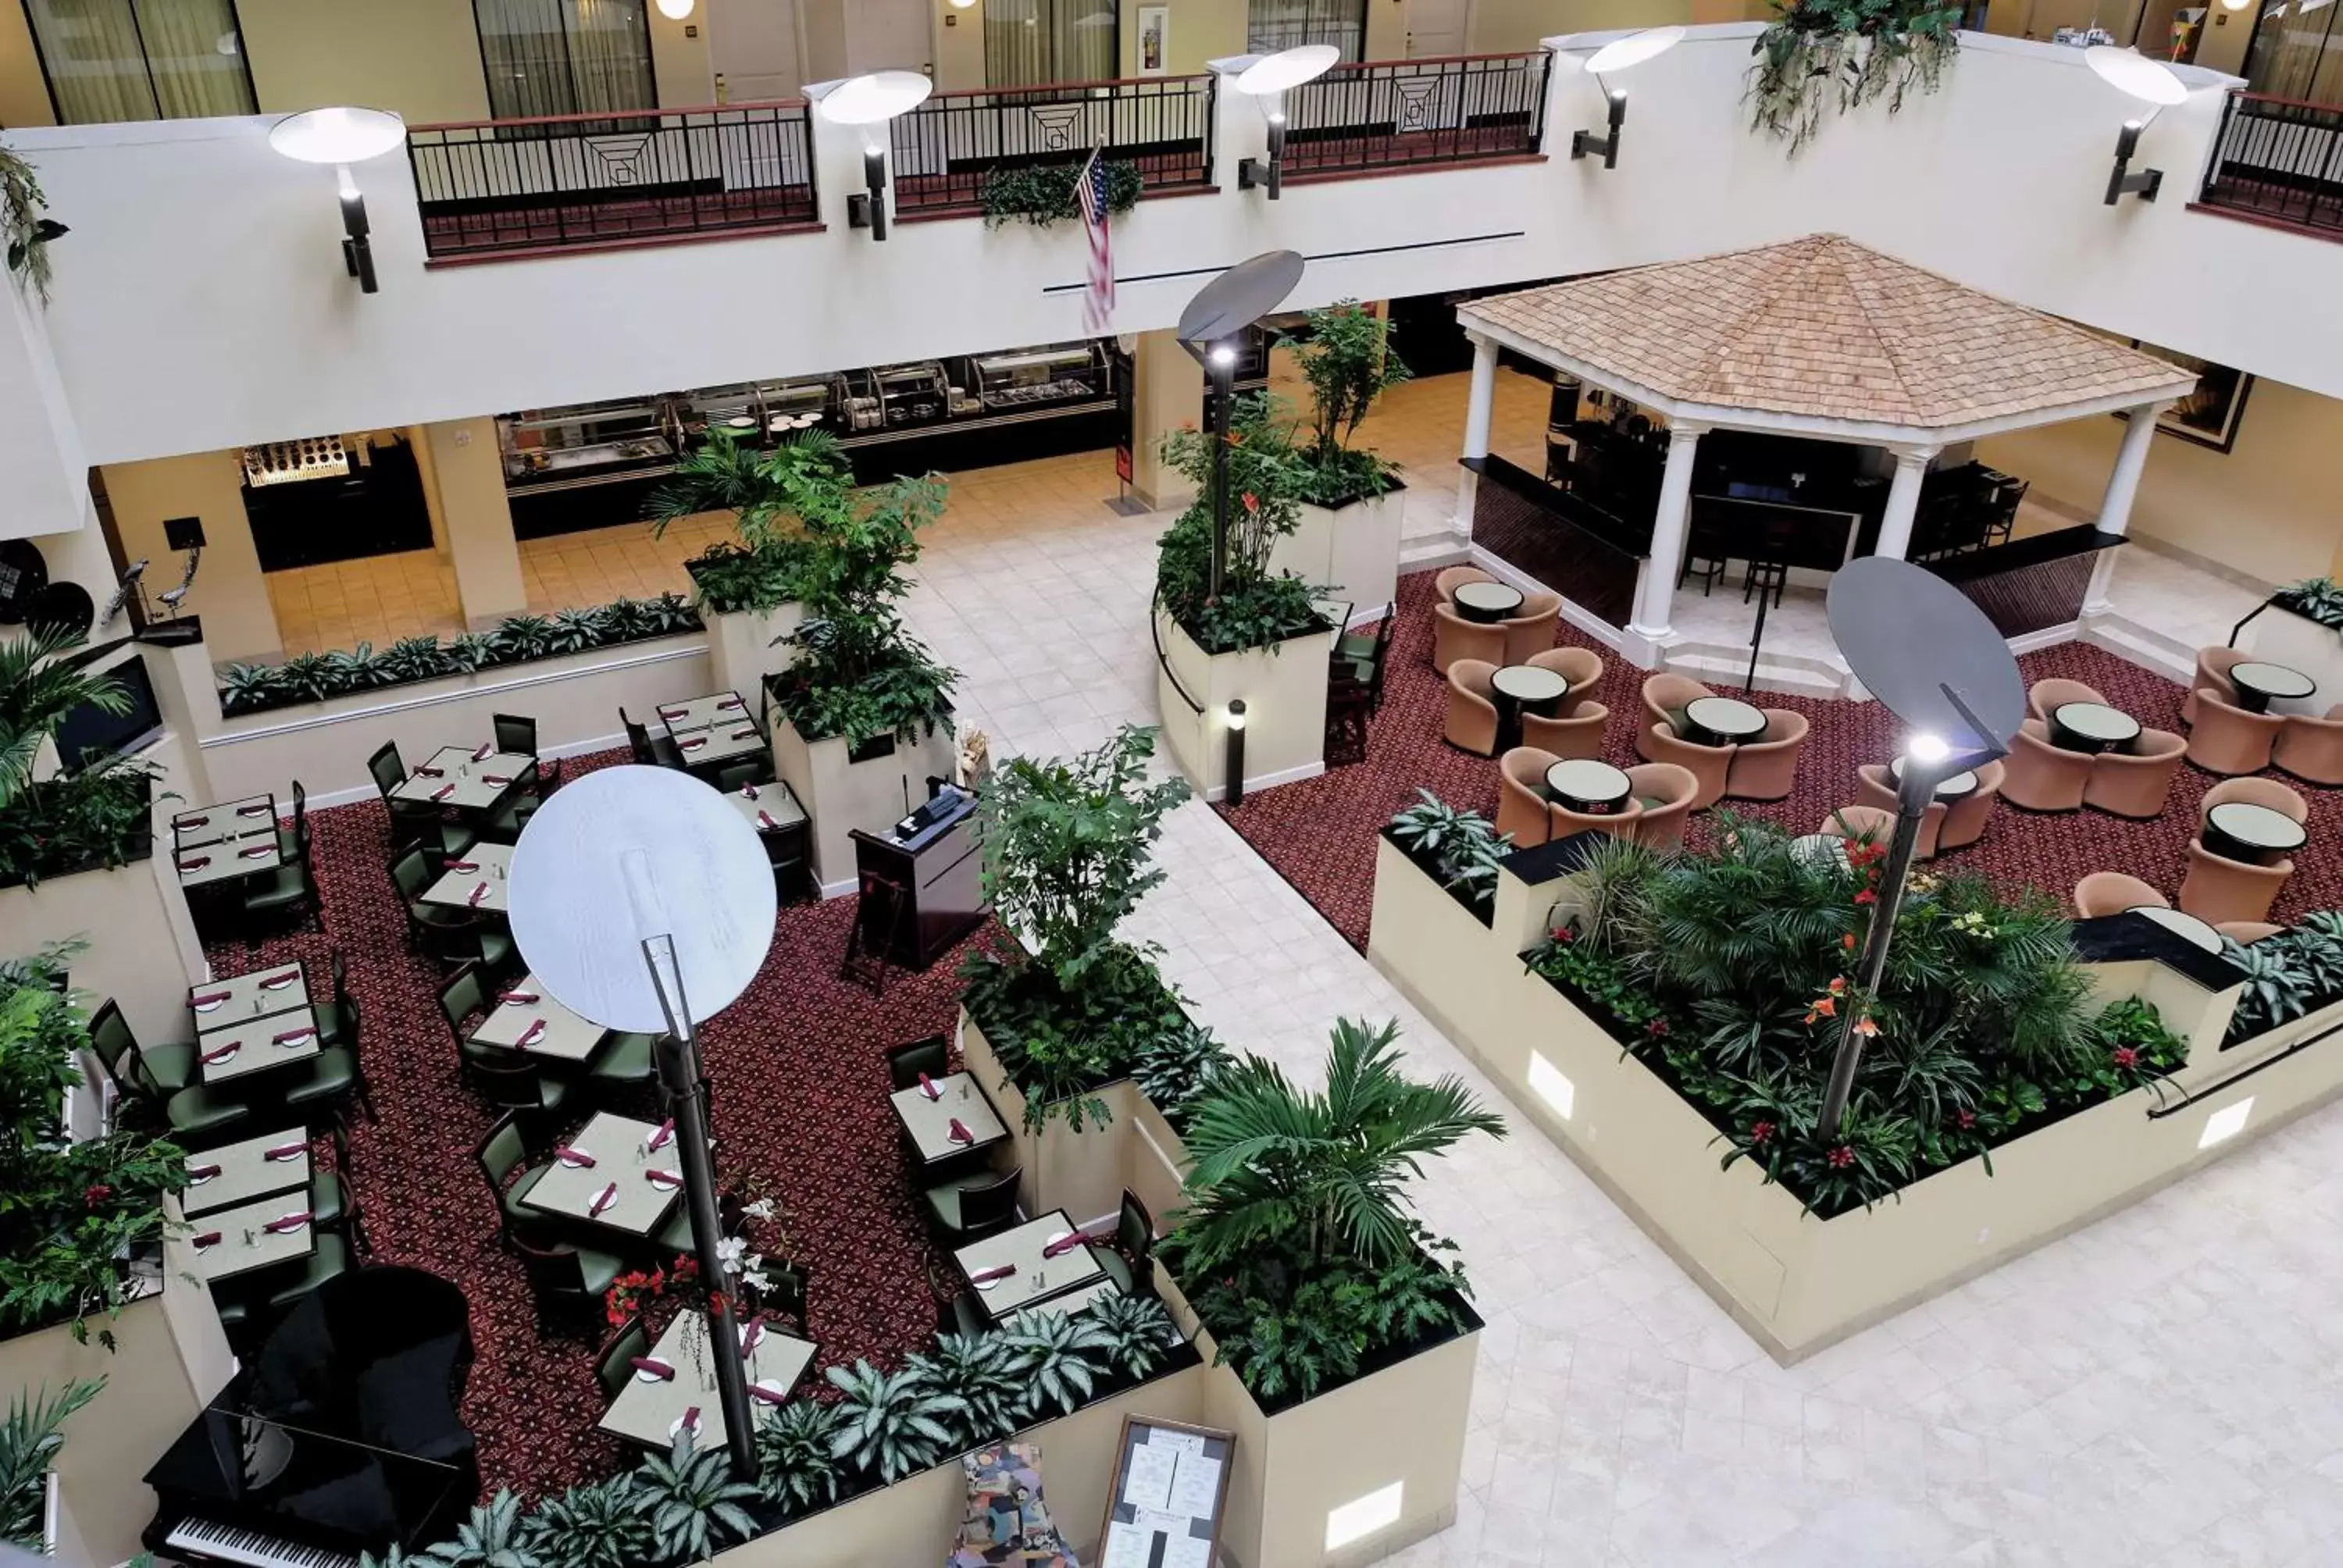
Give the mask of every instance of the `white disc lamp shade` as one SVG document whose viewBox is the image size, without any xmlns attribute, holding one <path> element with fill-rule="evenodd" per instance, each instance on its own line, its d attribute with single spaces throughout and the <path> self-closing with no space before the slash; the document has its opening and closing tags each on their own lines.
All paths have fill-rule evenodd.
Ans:
<svg viewBox="0 0 2343 1568">
<path fill-rule="evenodd" d="M 695 0 L 656 0 L 657 8 L 663 16 L 672 20 L 684 20 L 693 13 Z"/>
<path fill-rule="evenodd" d="M 1674 46 L 1685 37 L 1685 28 L 1680 25 L 1667 25 L 1640 31 L 1614 40 L 1600 48 L 1586 63 L 1586 71 L 1596 75 L 1617 72 L 1647 61 Z"/>
<path fill-rule="evenodd" d="M 691 1019 L 704 1021 L 738 999 L 760 970 L 773 937 L 777 901 L 772 873 L 754 827 L 712 788 L 675 769 L 627 765 L 587 773 L 548 798 L 525 829 L 512 856 L 507 890 L 511 930 L 532 976 L 561 1005 L 602 1027 L 631 1032 L 665 1033 L 668 1022 L 642 950 L 645 939 L 671 936 Z"/>
<path fill-rule="evenodd" d="M 306 163 L 331 166 L 360 162 L 388 153 L 402 144 L 407 131 L 398 116 L 377 109 L 335 106 L 303 111 L 278 121 L 269 131 L 270 146 L 281 155 Z"/>
<path fill-rule="evenodd" d="M 1293 88 L 1319 77 L 1339 63 L 1342 52 L 1331 45 L 1308 45 L 1261 57 L 1236 76 L 1234 85 L 1238 90 L 1250 95 L 1265 96 Z"/>
<path fill-rule="evenodd" d="M 2085 52 L 2086 62 L 2098 76 L 2129 96 L 2159 107 L 2171 106 L 2186 102 L 2189 89 L 2167 65 L 2145 57 L 2130 50 L 2104 45 L 2088 47 Z"/>
<path fill-rule="evenodd" d="M 855 127 L 883 124 L 924 103 L 934 88 L 931 79 L 922 73 L 890 70 L 856 76 L 840 83 L 820 100 L 821 114 L 833 123 Z"/>
</svg>

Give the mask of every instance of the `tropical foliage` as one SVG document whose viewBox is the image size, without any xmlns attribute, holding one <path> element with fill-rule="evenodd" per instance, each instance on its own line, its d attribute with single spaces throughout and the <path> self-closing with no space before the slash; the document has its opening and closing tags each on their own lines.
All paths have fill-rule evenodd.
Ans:
<svg viewBox="0 0 2343 1568">
<path fill-rule="evenodd" d="M 104 1387 L 104 1379 L 72 1382 L 53 1396 L 45 1389 L 14 1396 L 0 1427 L 0 1541 L 38 1554 L 44 1552 L 45 1478 L 64 1442 L 63 1427 L 66 1420 L 95 1399 Z"/>
<path fill-rule="evenodd" d="M 1074 163 L 1045 166 L 999 166 L 987 173 L 977 195 L 988 227 L 1018 220 L 1040 227 L 1081 218 L 1078 192 L 1082 166 Z M 1144 181 L 1137 164 L 1127 160 L 1104 160 L 1109 212 L 1119 215 L 1131 210 L 1141 195 Z"/>
<path fill-rule="evenodd" d="M 20 288 L 27 291 L 45 307 L 48 300 L 53 270 L 46 246 L 67 232 L 66 226 L 46 216 L 45 196 L 32 166 L 15 151 L 0 146 L 0 242 L 5 242 L 6 266 Z"/>
<path fill-rule="evenodd" d="M 2292 1020 L 2343 997 L 2343 912 L 2319 911 L 2304 916 L 2295 926 L 2247 945 L 2225 939 L 2225 956 L 2246 976 L 2246 983 L 2226 1034 L 2227 1041 L 2236 1042 Z"/>
<path fill-rule="evenodd" d="M 2293 583 L 2273 596 L 2273 601 L 2278 607 L 2337 629 L 2343 630 L 2343 588 L 2328 578 L 2318 577 Z"/>
<path fill-rule="evenodd" d="M 669 480 L 649 500 L 654 537 L 661 537 L 672 523 L 698 514 L 719 510 L 732 512 L 739 543 L 719 545 L 688 563 L 702 608 L 718 613 L 764 612 L 803 596 L 802 575 L 812 547 L 796 521 L 804 504 L 822 504 L 832 487 L 828 470 L 836 452 L 819 442 L 784 441 L 766 449 L 720 427 L 710 430 L 705 441 L 679 462 Z"/>
<path fill-rule="evenodd" d="M 1353 299 L 1308 312 L 1305 331 L 1292 343 L 1294 358 L 1313 395 L 1309 442 L 1302 450 L 1306 460 L 1306 499 L 1324 507 L 1339 507 L 1352 499 L 1381 495 L 1393 487 L 1393 466 L 1371 450 L 1349 446 L 1382 393 L 1411 378 L 1412 373 L 1392 347 L 1393 329 L 1387 320 Z"/>
<path fill-rule="evenodd" d="M 1775 18 L 1755 44 L 1746 93 L 1755 128 L 1788 138 L 1794 155 L 1818 131 L 1823 110 L 1833 102 L 1842 114 L 1886 95 L 1890 113 L 1898 110 L 1912 88 L 1933 93 L 1956 55 L 1963 7 L 1938 0 L 1775 0 Z"/>
<path fill-rule="evenodd" d="M 1510 836 L 1498 833 L 1493 823 L 1475 811 L 1452 807 L 1426 789 L 1418 789 L 1419 802 L 1396 813 L 1386 827 L 1392 841 L 1459 900 L 1486 922 L 1493 912 L 1499 869 L 1513 848 Z"/>
<path fill-rule="evenodd" d="M 648 599 L 621 599 L 598 607 L 508 617 L 486 633 L 462 635 L 444 641 L 429 634 L 398 640 L 378 654 L 368 642 L 356 648 L 298 655 L 277 665 L 234 664 L 226 672 L 220 692 L 225 715 L 235 717 L 387 687 L 434 679 L 698 630 L 703 624 L 689 604 L 676 593 Z"/>
<path fill-rule="evenodd" d="M 1187 427 L 1169 434 L 1162 444 L 1163 459 L 1194 487 L 1198 498 L 1160 538 L 1156 602 L 1208 654 L 1265 648 L 1327 628 L 1328 622 L 1314 600 L 1325 585 L 1312 585 L 1290 572 L 1273 571 L 1270 560 L 1278 542 L 1299 528 L 1302 502 L 1314 493 L 1315 467 L 1294 445 L 1294 424 L 1267 395 L 1252 395 L 1234 401 L 1227 455 L 1229 506 L 1227 551 L 1220 594 L 1211 592 L 1213 442 L 1211 434 Z"/>
<path fill-rule="evenodd" d="M 128 694 L 118 679 L 73 665 L 62 657 L 83 639 L 79 631 L 41 627 L 0 643 L 0 886 L 38 882 L 38 879 L 102 866 L 119 866 L 146 853 L 151 839 L 150 805 L 159 769 L 139 759 L 112 756 L 90 759 L 75 773 L 35 779 L 35 766 L 43 746 L 73 712 L 85 706 L 116 717 L 128 710 Z"/>
<path fill-rule="evenodd" d="M 1713 853 L 1664 855 L 1618 839 L 1603 846 L 1576 879 L 1576 910 L 1529 960 L 1531 968 L 1562 988 L 1710 1118 L 1730 1147 L 1724 1161 L 1751 1159 L 1825 1218 L 1876 1201 L 1926 1174 L 1977 1155 L 2046 1121 L 2156 1080 L 2185 1060 L 2185 1047 L 2142 1005 L 2093 1006 L 2088 980 L 2072 960 L 2068 923 L 2054 902 L 2033 890 L 2010 899 L 1974 874 L 1916 875 L 1899 914 L 1881 990 L 1866 1005 L 1854 994 L 1857 950 L 1878 894 L 1885 845 L 1851 841 L 1845 862 L 1801 857 L 1777 828 L 1724 815 Z M 1816 1125 L 1831 1061 L 1846 1027 L 1866 1037 L 1862 1063 L 1842 1127 Z"/>
<path fill-rule="evenodd" d="M 1442 1261 L 1455 1249 L 1423 1228 L 1407 1203 L 1406 1181 L 1422 1174 L 1422 1161 L 1476 1132 L 1503 1136 L 1502 1119 L 1482 1109 L 1458 1078 L 1417 1084 L 1401 1073 L 1396 1025 L 1342 1020 L 1333 1029 L 1324 1091 L 1300 1090 L 1274 1064 L 1250 1055 L 1223 1069 L 1190 1108 L 1185 1141 L 1192 1163 L 1184 1186 L 1191 1203 L 1160 1252 L 1217 1343 L 1219 1356 L 1270 1410 L 1310 1397 L 1371 1371 L 1374 1362 L 1470 1323 L 1463 1264 Z"/>
</svg>

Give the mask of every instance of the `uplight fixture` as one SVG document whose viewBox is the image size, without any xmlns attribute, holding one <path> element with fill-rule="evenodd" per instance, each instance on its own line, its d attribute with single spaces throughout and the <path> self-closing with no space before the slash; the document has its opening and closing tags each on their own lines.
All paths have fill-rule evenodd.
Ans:
<svg viewBox="0 0 2343 1568">
<path fill-rule="evenodd" d="M 1541 1052 L 1532 1049 L 1529 1057 L 1527 1083 L 1564 1121 L 1571 1120 L 1574 1109 L 1574 1087 L 1571 1080 L 1564 1074 Z"/>
<path fill-rule="evenodd" d="M 1247 707 L 1242 699 L 1232 699 L 1227 705 L 1225 716 L 1226 741 L 1225 800 L 1232 806 L 1241 804 L 1243 799 L 1244 769 L 1244 744 L 1247 723 Z"/>
<path fill-rule="evenodd" d="M 1397 1482 L 1329 1511 L 1326 1523 L 1325 1549 L 1330 1553 L 1399 1522 L 1403 1511 L 1403 1482 Z"/>
<path fill-rule="evenodd" d="M 1605 83 L 1603 77 L 1643 63 L 1674 47 L 1686 35 L 1684 26 L 1668 25 L 1634 32 L 1604 45 L 1586 62 L 1585 68 L 1604 93 L 1606 105 L 1606 133 L 1600 136 L 1585 130 L 1574 131 L 1571 156 L 1575 160 L 1600 154 L 1604 169 L 1615 168 L 1619 143 L 1626 109 L 1626 93 Z"/>
<path fill-rule="evenodd" d="M 370 230 L 363 198 L 349 166 L 388 153 L 405 141 L 405 124 L 394 114 L 371 108 L 328 106 L 297 113 L 277 122 L 267 136 L 274 151 L 297 161 L 334 167 L 345 232 L 342 247 L 348 276 L 358 279 L 363 294 L 379 292 L 370 246 Z"/>
<path fill-rule="evenodd" d="M 656 0 L 657 8 L 661 15 L 669 19 L 679 21 L 689 18 L 693 12 L 695 0 Z"/>
<path fill-rule="evenodd" d="M 2159 193 L 2163 172 L 2150 167 L 2131 173 L 2128 166 L 2143 132 L 2163 108 L 2185 102 L 2189 90 L 2168 65 L 2129 50 L 2102 44 L 2085 50 L 2085 62 L 2103 80 L 2128 96 L 2151 106 L 2145 117 L 2126 120 L 2119 133 L 2113 166 L 2105 195 L 2105 205 L 2114 206 L 2127 193 L 2152 203 Z"/>
<path fill-rule="evenodd" d="M 885 126 L 925 101 L 933 90 L 932 79 L 921 73 L 890 69 L 857 76 L 837 83 L 820 97 L 820 112 L 831 123 L 859 128 L 864 142 L 865 192 L 849 197 L 850 226 L 870 228 L 875 242 L 887 239 L 886 186 L 887 181 Z"/>
<path fill-rule="evenodd" d="M 2246 1128 L 2254 1102 L 2253 1097 L 2249 1097 L 2209 1113 L 2201 1131 L 2197 1146 L 2199 1150 L 2208 1149 L 2235 1136 Z"/>
<path fill-rule="evenodd" d="M 1268 156 L 1265 161 L 1247 158 L 1239 162 L 1239 189 L 1264 188 L 1270 201 L 1281 199 L 1282 169 L 1287 136 L 1284 93 L 1323 75 L 1340 61 L 1342 52 L 1332 45 L 1306 45 L 1254 59 L 1233 79 L 1236 89 L 1259 101 L 1268 125 Z"/>
</svg>

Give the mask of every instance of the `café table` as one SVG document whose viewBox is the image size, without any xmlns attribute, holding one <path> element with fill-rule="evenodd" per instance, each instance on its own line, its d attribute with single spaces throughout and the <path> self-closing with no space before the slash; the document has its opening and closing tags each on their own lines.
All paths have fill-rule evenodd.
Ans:
<svg viewBox="0 0 2343 1568">
<path fill-rule="evenodd" d="M 928 1086 L 915 1084 L 893 1094 L 890 1100 L 908 1141 L 922 1161 L 930 1164 L 956 1159 L 1007 1141 L 1009 1131 L 970 1072 L 962 1071 L 933 1079 Z M 955 1123 L 965 1137 L 953 1136 Z"/>
<path fill-rule="evenodd" d="M 776 832 L 808 820 L 805 813 L 785 782 L 776 780 L 726 791 L 726 797 L 739 813 L 761 833 Z"/>
<path fill-rule="evenodd" d="M 521 1201 L 528 1208 L 619 1233 L 637 1242 L 659 1230 L 682 1193 L 680 1161 L 671 1124 L 659 1149 L 653 1151 L 646 1146 L 662 1126 L 606 1112 L 598 1112 L 565 1147 L 593 1161 L 591 1166 L 575 1165 L 558 1152 Z M 654 1171 L 673 1178 L 672 1182 L 652 1178 Z"/>
<path fill-rule="evenodd" d="M 1040 1319 L 1057 1316 L 1070 1316 L 1084 1312 L 1101 1301 L 1121 1293 L 1121 1286 L 1111 1278 L 1103 1277 L 1091 1284 L 1048 1298 L 1011 1314 L 1010 1326 L 1033 1326 Z"/>
<path fill-rule="evenodd" d="M 171 819 L 175 845 L 180 850 L 192 850 L 233 839 L 276 831 L 277 812 L 273 795 L 260 795 L 217 805 L 196 807 Z"/>
<path fill-rule="evenodd" d="M 1946 777 L 1939 782 L 1934 793 L 1936 800 L 1950 805 L 1974 794 L 1980 786 L 1975 771 L 1965 770 Z M 1906 759 L 1900 756 L 1891 760 L 1889 767 L 1891 773 L 1900 785 Z"/>
<path fill-rule="evenodd" d="M 2228 801 L 2214 806 L 2206 814 L 2202 842 L 2207 852 L 2247 864 L 2273 865 L 2306 845 L 2308 837 L 2306 829 L 2288 816 L 2271 808 L 2248 802 Z"/>
<path fill-rule="evenodd" d="M 181 888 L 192 890 L 273 871 L 285 863 L 272 818 L 265 829 L 195 847 L 180 847 L 175 850 L 174 862 Z"/>
<path fill-rule="evenodd" d="M 216 980 L 190 987 L 188 1001 L 198 1032 L 218 1030 L 256 1019 L 309 1008 L 311 1001 L 303 964 L 297 960 L 236 976 Z"/>
<path fill-rule="evenodd" d="M 1454 590 L 1453 600 L 1459 614 L 1466 619 L 1485 624 L 1498 622 L 1520 609 L 1523 602 L 1523 594 L 1511 586 L 1492 580 L 1474 580 L 1461 585 Z"/>
<path fill-rule="evenodd" d="M 1549 794 L 1570 809 L 1591 814 L 1610 814 L 1624 805 L 1632 796 L 1633 783 L 1627 773 L 1607 763 L 1587 759 L 1564 759 L 1548 768 L 1545 781 Z"/>
<path fill-rule="evenodd" d="M 224 1027 L 199 1032 L 196 1042 L 196 1069 L 199 1081 L 207 1087 L 314 1058 L 321 1050 L 321 1024 L 315 1006 L 298 1010 L 238 1020 Z"/>
<path fill-rule="evenodd" d="M 294 1224 L 288 1222 L 309 1212 L 309 1197 L 306 1191 L 269 1197 L 206 1215 L 191 1237 L 196 1273 L 212 1284 L 311 1256 L 316 1248 L 315 1227 L 305 1219 Z M 281 1223 L 282 1229 L 270 1230 L 271 1223 Z"/>
<path fill-rule="evenodd" d="M 701 769 L 762 752 L 768 741 L 752 719 L 744 716 L 730 723 L 678 733 L 673 739 L 683 768 L 688 770 Z"/>
<path fill-rule="evenodd" d="M 2137 905 L 2126 911 L 2141 917 L 2167 929 L 2207 951 L 2217 955 L 2224 951 L 2225 944 L 2222 935 L 2213 926 L 2198 918 L 2176 909 L 2160 905 Z"/>
<path fill-rule="evenodd" d="M 716 1380 L 706 1312 L 689 1308 L 679 1313 L 644 1359 L 672 1368 L 672 1376 L 636 1368 L 598 1423 L 601 1429 L 652 1449 L 666 1452 L 689 1411 L 696 1410 L 695 1449 L 721 1451 L 728 1436 Z M 770 1322 L 739 1323 L 753 1409 L 786 1402 L 820 1349 L 816 1343 L 784 1332 Z"/>
<path fill-rule="evenodd" d="M 2298 699 L 2309 698 L 2317 689 L 2311 677 L 2291 668 L 2263 661 L 2247 661 L 2232 666 L 2227 676 L 2241 698 L 2239 706 L 2255 712 L 2267 712 L 2275 699 Z"/>
<path fill-rule="evenodd" d="M 492 811 L 536 764 L 536 759 L 526 754 L 498 752 L 490 742 L 476 748 L 445 747 L 421 764 L 391 793 L 397 799 L 449 808 L 472 814 Z"/>
<path fill-rule="evenodd" d="M 1748 703 L 1727 698 L 1707 697 L 1694 699 L 1685 707 L 1682 738 L 1695 744 L 1715 747 L 1750 743 L 1762 738 L 1768 724 L 1763 712 Z"/>
<path fill-rule="evenodd" d="M 527 1056 L 577 1063 L 588 1062 L 612 1031 L 578 1015 L 549 997 L 532 973 L 497 993 L 497 1005 L 469 1036 L 470 1043 L 510 1049 Z"/>
<path fill-rule="evenodd" d="M 190 1182 L 181 1194 L 182 1213 L 190 1219 L 286 1193 L 307 1194 L 312 1172 L 308 1130 L 295 1126 L 187 1156 L 185 1162 Z"/>
<path fill-rule="evenodd" d="M 503 914 L 508 911 L 507 879 L 513 846 L 482 841 L 446 861 L 442 875 L 425 890 L 419 901 L 450 909 Z"/>
<path fill-rule="evenodd" d="M 2139 737 L 2142 729 L 2137 721 L 2117 709 L 2098 703 L 2077 702 L 2059 705 L 2050 715 L 2049 738 L 2054 745 L 2065 749 L 2093 754 L 2130 751 Z"/>
<path fill-rule="evenodd" d="M 685 735 L 709 729 L 726 720 L 744 720 L 751 718 L 746 703 L 737 691 L 728 690 L 692 699 L 684 702 L 659 703 L 655 710 L 670 737 L 679 740 Z"/>
<path fill-rule="evenodd" d="M 955 1250 L 954 1258 L 988 1316 L 996 1323 L 1050 1297 L 1089 1285 L 1105 1274 L 1088 1241 L 1078 1243 L 1052 1257 L 1044 1256 L 1046 1248 L 1074 1233 L 1075 1226 L 1061 1209 Z"/>
<path fill-rule="evenodd" d="M 1499 726 L 1498 749 L 1501 752 L 1521 743 L 1521 719 L 1525 713 L 1549 717 L 1556 713 L 1568 694 L 1568 678 L 1560 673 L 1537 665 L 1505 666 L 1493 672 L 1490 684 L 1496 699 Z"/>
</svg>

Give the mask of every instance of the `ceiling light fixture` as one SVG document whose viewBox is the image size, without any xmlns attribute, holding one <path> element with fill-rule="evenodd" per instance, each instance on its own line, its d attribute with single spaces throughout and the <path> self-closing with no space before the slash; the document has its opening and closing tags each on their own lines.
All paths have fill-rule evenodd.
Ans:
<svg viewBox="0 0 2343 1568">
<path fill-rule="evenodd" d="M 694 8 L 695 0 L 656 0 L 657 7 L 660 15 L 671 20 L 681 21 L 690 16 Z"/>
<path fill-rule="evenodd" d="M 1606 132 L 1601 137 L 1584 130 L 1574 132 L 1571 156 L 1575 160 L 1600 154 L 1604 169 L 1614 168 L 1626 108 L 1626 93 L 1608 86 L 1604 76 L 1639 65 L 1670 50 L 1686 35 L 1684 26 L 1669 25 L 1638 31 L 1606 44 L 1586 61 L 1585 69 L 1604 93 L 1606 105 Z"/>
<path fill-rule="evenodd" d="M 864 142 L 865 192 L 849 197 L 850 226 L 870 228 L 875 242 L 887 238 L 887 155 L 884 127 L 895 118 L 922 104 L 933 91 L 932 79 L 921 73 L 890 69 L 860 75 L 830 85 L 820 95 L 820 112 L 832 123 L 860 129 Z"/>
<path fill-rule="evenodd" d="M 342 247 L 348 276 L 359 280 L 362 294 L 379 292 L 370 246 L 370 229 L 363 199 L 349 166 L 387 154 L 405 142 L 406 128 L 395 114 L 371 108 L 332 106 L 300 112 L 280 120 L 268 131 L 269 145 L 279 154 L 296 161 L 334 167 L 345 232 Z"/>
<path fill-rule="evenodd" d="M 2087 48 L 2084 59 L 2097 75 L 2125 95 L 2151 106 L 2146 117 L 2126 120 L 2119 133 L 2113 167 L 2104 196 L 2105 206 L 2115 206 L 2125 194 L 2136 195 L 2145 201 L 2156 201 L 2164 172 L 2151 167 L 2131 173 L 2128 166 L 2143 132 L 2163 108 L 2186 102 L 2188 88 L 2166 64 L 2144 57 L 2131 50 L 2103 45 Z"/>
<path fill-rule="evenodd" d="M 1268 200 L 1279 200 L 1282 193 L 1282 169 L 1287 136 L 1287 122 L 1283 95 L 1322 75 L 1340 62 L 1341 51 L 1332 45 L 1307 45 L 1252 59 L 1234 76 L 1234 87 L 1259 102 L 1268 125 L 1268 154 L 1267 160 L 1242 159 L 1239 166 L 1239 189 L 1265 188 Z"/>
</svg>

